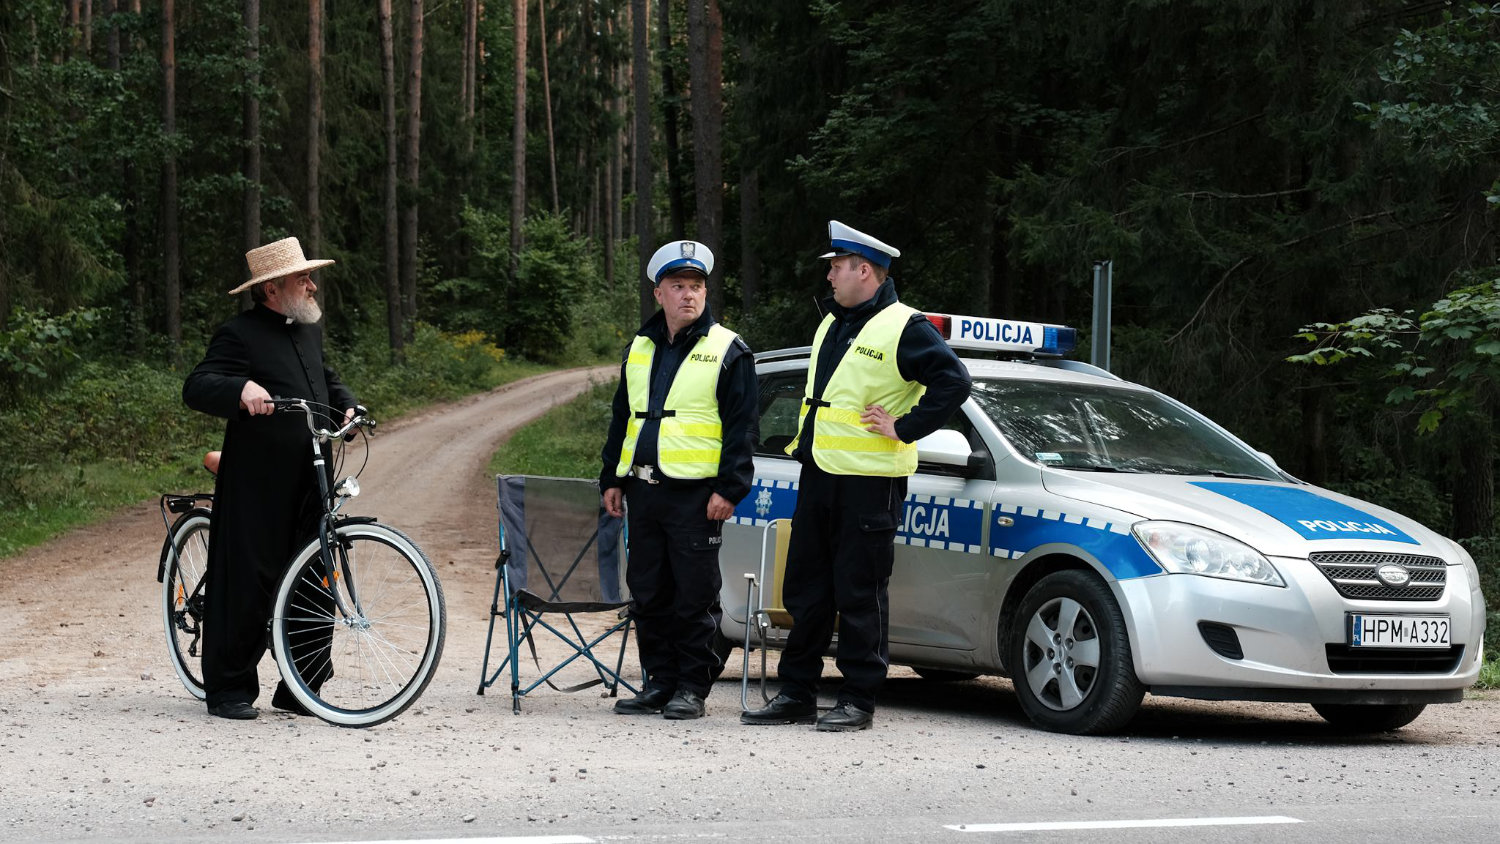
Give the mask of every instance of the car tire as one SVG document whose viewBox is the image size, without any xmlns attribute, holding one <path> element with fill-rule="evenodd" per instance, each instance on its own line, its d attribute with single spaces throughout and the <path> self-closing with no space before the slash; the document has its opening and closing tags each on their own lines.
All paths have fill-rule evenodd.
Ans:
<svg viewBox="0 0 1500 844">
<path fill-rule="evenodd" d="M 1314 710 L 1329 723 L 1343 732 L 1353 734 L 1384 732 L 1398 729 L 1409 724 L 1424 711 L 1426 704 L 1416 703 L 1412 704 L 1312 704 Z"/>
<path fill-rule="evenodd" d="M 1091 572 L 1070 569 L 1045 576 L 1024 597 L 1013 620 L 1007 663 L 1021 708 L 1034 723 L 1046 730 L 1071 734 L 1100 734 L 1115 731 L 1130 721 L 1138 710 L 1145 691 L 1134 671 L 1128 634 L 1122 613 L 1107 585 Z"/>
<path fill-rule="evenodd" d="M 911 669 L 923 679 L 932 682 L 961 682 L 975 679 L 981 675 L 977 673 L 920 667 L 915 667 Z"/>
</svg>

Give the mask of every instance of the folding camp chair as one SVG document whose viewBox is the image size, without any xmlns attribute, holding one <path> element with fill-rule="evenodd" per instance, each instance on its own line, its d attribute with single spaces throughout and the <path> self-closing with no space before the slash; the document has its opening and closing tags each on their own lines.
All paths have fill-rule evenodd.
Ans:
<svg viewBox="0 0 1500 844">
<path fill-rule="evenodd" d="M 771 698 L 767 691 L 767 656 L 774 629 L 778 639 L 784 643 L 785 632 L 792 626 L 792 618 L 784 606 L 782 590 L 791 530 L 791 519 L 783 518 L 769 521 L 763 529 L 759 573 L 745 573 L 747 594 L 741 696 L 742 710 L 749 710 L 750 666 L 750 652 L 754 643 L 760 651 L 759 689 L 762 698 L 767 705 Z M 774 535 L 775 539 L 769 572 L 767 551 L 772 549 L 770 538 Z"/>
<path fill-rule="evenodd" d="M 497 476 L 500 550 L 479 694 L 496 683 L 508 665 L 514 713 L 520 711 L 520 699 L 544 683 L 557 691 L 571 692 L 602 684 L 613 697 L 621 685 L 633 693 L 638 690 L 620 677 L 632 620 L 620 611 L 630 603 L 624 577 L 623 519 L 611 516 L 602 509 L 597 482 L 591 480 L 502 475 Z M 563 688 L 553 683 L 553 676 L 576 661 L 591 668 L 589 680 Z M 506 654 L 492 674 L 488 667 L 498 617 L 505 620 Z M 545 668 L 536 643 L 541 630 L 553 634 L 542 639 L 549 644 L 562 643 L 566 656 Z M 541 676 L 522 688 L 519 663 L 523 644 L 527 646 Z M 606 650 L 618 633 L 619 649 L 612 666 L 599 658 Z M 607 614 L 602 633 L 582 615 Z"/>
<path fill-rule="evenodd" d="M 793 624 L 792 617 L 784 605 L 783 590 L 791 532 L 791 518 L 782 518 L 769 521 L 763 529 L 759 573 L 745 573 L 747 588 L 745 637 L 744 635 L 741 699 L 742 710 L 750 710 L 749 692 L 751 680 L 750 653 L 753 644 L 760 650 L 759 693 L 765 706 L 773 700 L 767 689 L 769 647 L 772 643 L 783 645 Z M 817 708 L 821 711 L 832 709 L 831 705 L 819 704 Z M 770 540 L 774 534 L 774 546 Z"/>
</svg>

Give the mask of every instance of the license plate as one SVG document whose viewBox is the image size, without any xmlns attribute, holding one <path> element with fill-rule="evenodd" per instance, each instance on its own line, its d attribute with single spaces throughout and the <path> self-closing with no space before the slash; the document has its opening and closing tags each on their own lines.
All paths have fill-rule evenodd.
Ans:
<svg viewBox="0 0 1500 844">
<path fill-rule="evenodd" d="M 1351 613 L 1347 615 L 1349 620 L 1349 643 L 1352 648 L 1438 648 L 1450 646 L 1450 620 L 1448 616 L 1382 615 Z"/>
</svg>

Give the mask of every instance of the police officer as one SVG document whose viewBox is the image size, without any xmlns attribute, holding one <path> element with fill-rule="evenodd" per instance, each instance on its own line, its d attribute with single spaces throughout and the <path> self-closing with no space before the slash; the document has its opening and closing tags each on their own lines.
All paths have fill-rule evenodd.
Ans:
<svg viewBox="0 0 1500 844">
<path fill-rule="evenodd" d="M 834 294 L 823 303 L 826 315 L 814 337 L 797 437 L 786 450 L 801 463 L 798 498 L 792 521 L 782 598 L 794 622 L 779 664 L 780 692 L 765 708 L 741 713 L 743 724 L 783 724 L 813 718 L 823 659 L 837 625 L 836 663 L 844 679 L 835 707 L 816 719 L 818 731 L 860 731 L 872 725 L 876 693 L 886 677 L 888 661 L 888 584 L 908 480 L 918 464 L 915 441 L 939 429 L 967 398 L 972 381 L 963 365 L 922 313 L 899 302 L 888 268 L 898 249 L 837 221 L 830 221 L 829 280 Z"/>
<path fill-rule="evenodd" d="M 697 719 L 706 713 L 705 699 L 720 663 L 713 647 L 720 616 L 718 598 L 722 580 L 718 563 L 722 524 L 751 487 L 757 389 L 753 355 L 737 334 L 716 323 L 706 307 L 706 284 L 715 260 L 705 244 L 685 239 L 665 244 L 653 256 L 646 271 L 661 309 L 644 323 L 627 351 L 613 405 L 600 482 L 605 509 L 619 517 L 628 499 L 629 563 L 627 578 L 645 684 L 641 694 L 616 702 L 614 711 L 621 714 L 662 714 L 670 720 Z"/>
</svg>

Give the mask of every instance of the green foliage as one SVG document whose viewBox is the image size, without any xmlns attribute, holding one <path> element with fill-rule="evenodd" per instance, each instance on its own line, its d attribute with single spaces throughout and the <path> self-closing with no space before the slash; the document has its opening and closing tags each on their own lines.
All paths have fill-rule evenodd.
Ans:
<svg viewBox="0 0 1500 844">
<path fill-rule="evenodd" d="M 375 328 L 363 331 L 354 347 L 343 355 L 339 349 L 328 353 L 332 366 L 378 420 L 396 416 L 412 408 L 490 389 L 501 384 L 543 370 L 539 366 L 511 359 L 482 333 L 474 330 L 451 334 L 419 321 L 415 330 L 415 338 L 406 348 L 406 357 L 401 363 L 391 366 L 383 337 Z"/>
<path fill-rule="evenodd" d="M 611 418 L 611 401 L 617 386 L 617 379 L 596 384 L 577 399 L 554 408 L 537 420 L 515 432 L 501 447 L 490 461 L 489 472 L 496 474 L 527 474 L 560 477 L 596 478 L 601 470 L 601 452 Z"/>
<path fill-rule="evenodd" d="M 1357 358 L 1385 364 L 1384 379 L 1394 382 L 1385 400 L 1391 404 L 1420 403 L 1419 431 L 1433 433 L 1445 417 L 1454 414 L 1490 414 L 1494 397 L 1500 394 L 1500 277 L 1451 291 L 1419 317 L 1379 308 L 1343 323 L 1317 323 L 1301 328 L 1296 337 L 1315 345 L 1312 351 L 1287 357 L 1293 363 L 1329 365 Z"/>
<path fill-rule="evenodd" d="M 1395 38 L 1388 56 L 1378 70 L 1379 78 L 1388 85 L 1388 98 L 1359 105 L 1374 128 L 1395 133 L 1419 154 L 1443 166 L 1465 166 L 1477 162 L 1493 168 L 1493 156 L 1500 143 L 1500 90 L 1494 83 L 1500 76 L 1500 4 L 1469 3 L 1456 9 L 1445 7 L 1437 24 L 1413 30 L 1402 29 Z M 1500 204 L 1500 180 L 1489 188 L 1488 202 Z"/>
<path fill-rule="evenodd" d="M 80 357 L 79 349 L 86 346 L 92 338 L 92 333 L 102 314 L 100 309 L 80 308 L 53 317 L 41 310 L 17 309 L 0 334 L 0 397 L 13 401 L 45 380 L 55 378 Z"/>
</svg>

